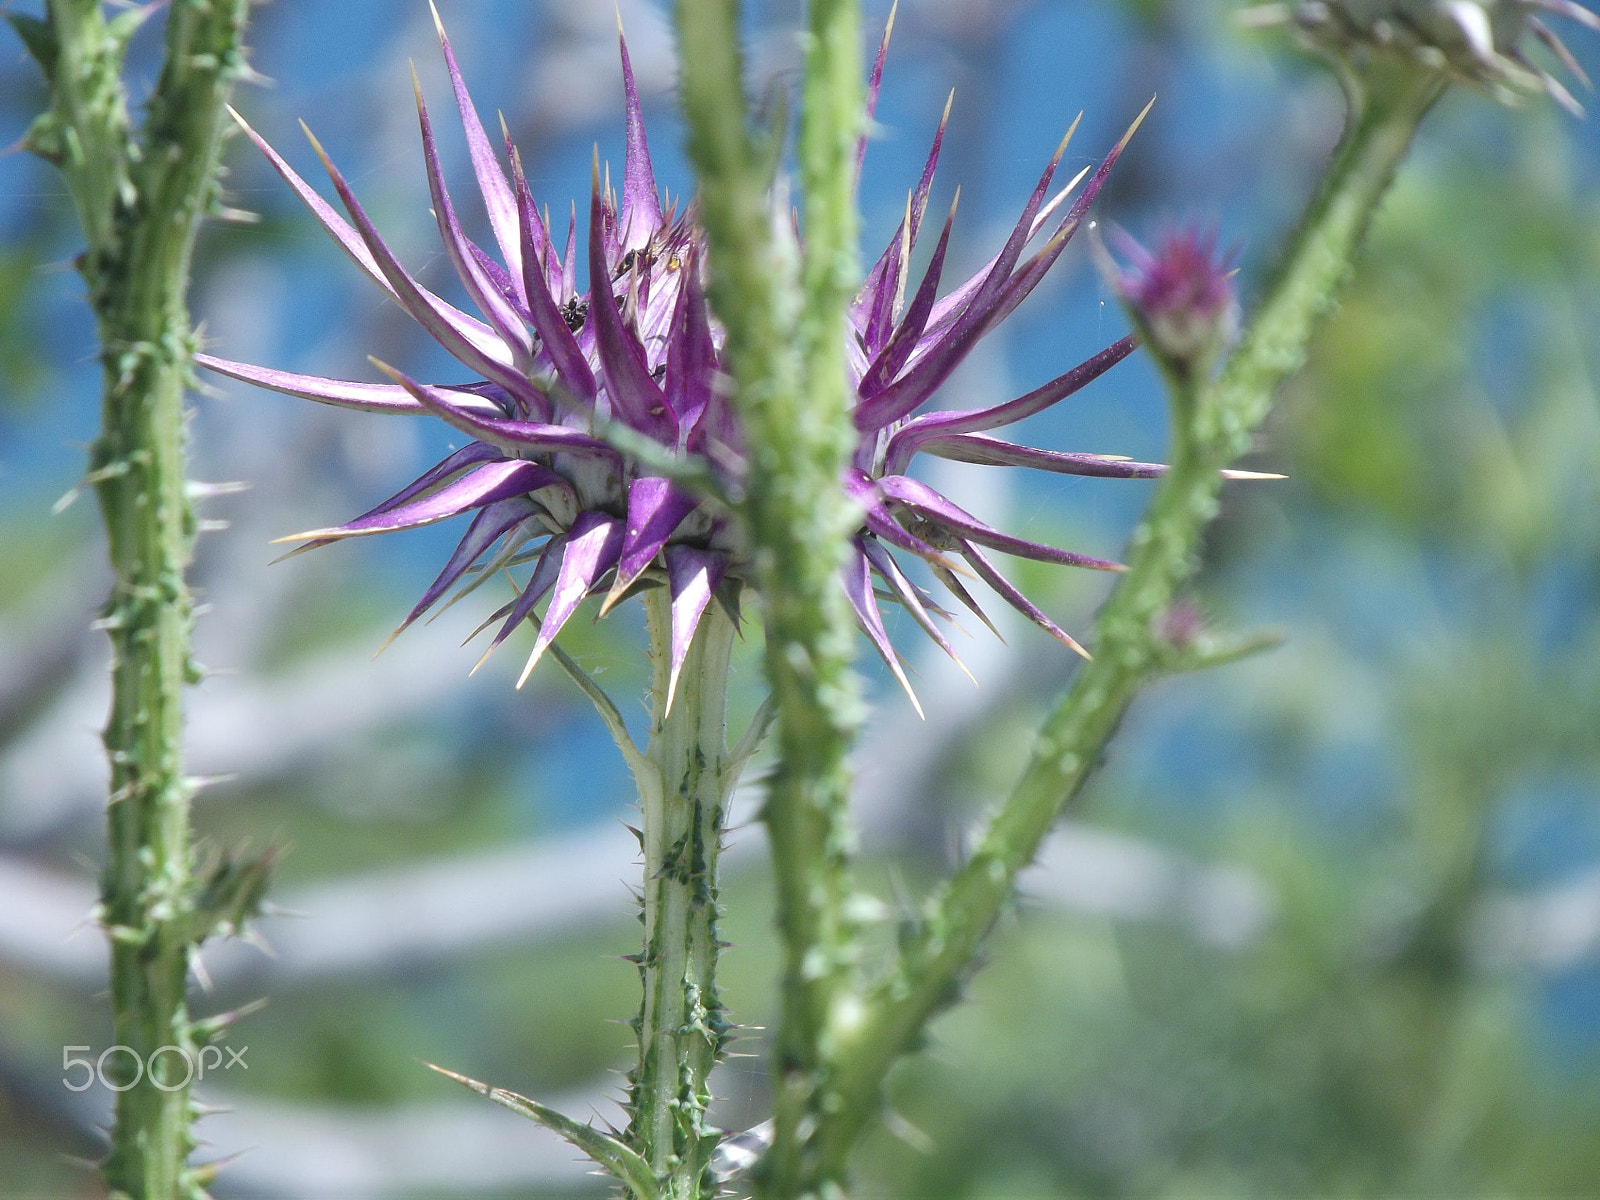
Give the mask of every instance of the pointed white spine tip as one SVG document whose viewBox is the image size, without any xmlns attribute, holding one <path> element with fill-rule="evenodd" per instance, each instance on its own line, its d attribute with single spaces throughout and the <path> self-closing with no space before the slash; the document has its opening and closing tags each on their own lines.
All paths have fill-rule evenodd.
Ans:
<svg viewBox="0 0 1600 1200">
<path fill-rule="evenodd" d="M 1063 137 L 1056 153 L 1056 160 L 1060 159 L 1073 138 L 1083 118 L 1083 114 L 1081 110 L 1073 119 Z"/>
<path fill-rule="evenodd" d="M 1080 183 L 1087 177 L 1092 168 L 1086 165 L 1068 182 L 1058 195 L 1063 198 L 1077 188 Z"/>
<path fill-rule="evenodd" d="M 322 145 L 305 121 L 300 118 L 299 123 L 305 136 L 327 172 L 332 176 L 336 176 L 337 172 L 330 158 Z"/>
<path fill-rule="evenodd" d="M 891 647 L 888 652 L 887 663 L 892 673 L 904 692 L 919 718 L 925 721 L 926 715 L 918 697 L 907 676 Z"/>
<path fill-rule="evenodd" d="M 400 624 L 377 649 L 372 656 L 374 660 L 387 650 L 410 624 L 410 619 Z"/>
<path fill-rule="evenodd" d="M 438 37 L 443 45 L 448 46 L 446 34 L 442 22 L 441 18 L 434 0 L 429 0 L 429 7 L 432 18 Z"/>
<path fill-rule="evenodd" d="M 1156 102 L 1157 96 L 1153 94 L 1151 98 L 1133 121 L 1116 146 L 1116 152 L 1120 153 L 1129 143 L 1148 115 Z"/>
<path fill-rule="evenodd" d="M 397 369 L 375 356 L 369 355 L 367 360 L 374 368 L 407 390 L 420 397 L 420 391 L 411 380 Z"/>
<path fill-rule="evenodd" d="M 605 618 L 612 608 L 621 601 L 628 590 L 638 577 L 634 576 L 625 579 L 619 572 L 615 581 L 603 600 L 595 618 L 596 622 Z"/>
<path fill-rule="evenodd" d="M 515 686 L 517 690 L 522 690 L 541 658 L 548 644 L 541 638 L 536 644 L 534 649 L 516 682 Z"/>
</svg>

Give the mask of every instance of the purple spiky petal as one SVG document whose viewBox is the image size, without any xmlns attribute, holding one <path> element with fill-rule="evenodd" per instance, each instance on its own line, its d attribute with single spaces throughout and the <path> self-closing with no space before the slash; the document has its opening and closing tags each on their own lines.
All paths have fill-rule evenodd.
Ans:
<svg viewBox="0 0 1600 1200">
<path fill-rule="evenodd" d="M 699 258 L 691 247 L 681 262 L 682 279 L 677 306 L 670 324 L 663 386 L 668 404 L 677 415 L 679 428 L 678 449 L 680 453 L 699 447 L 702 420 L 712 405 L 717 377 L 716 345 L 710 323 L 708 306 L 699 279 Z"/>
<path fill-rule="evenodd" d="M 391 636 L 391 641 L 426 612 L 469 570 L 483 557 L 498 539 L 542 511 L 541 507 L 528 497 L 519 495 L 485 505 L 474 518 L 444 568 Z"/>
<path fill-rule="evenodd" d="M 959 364 L 987 326 L 990 300 L 999 292 L 1026 243 L 1068 141 L 1064 138 L 1040 177 L 1017 225 L 947 338 L 903 379 L 870 397 L 864 397 L 853 415 L 858 430 L 878 429 L 900 419 L 922 404 Z"/>
<path fill-rule="evenodd" d="M 912 418 L 889 438 L 884 467 L 890 473 L 902 473 L 922 443 L 932 437 L 977 432 L 1009 425 L 1049 408 L 1082 388 L 1132 353 L 1139 345 L 1136 337 L 1128 335 L 1062 375 L 1016 399 L 984 409 L 934 412 Z"/>
<path fill-rule="evenodd" d="M 1039 609 L 997 569 L 978 547 L 970 542 L 961 542 L 961 553 L 983 581 L 1009 604 L 1068 648 L 1086 659 L 1091 657 L 1083 647 Z"/>
<path fill-rule="evenodd" d="M 626 115 L 626 145 L 620 228 L 623 250 L 637 250 L 647 245 L 663 222 L 659 196 L 653 173 L 636 82 L 619 20 L 618 40 L 623 73 Z"/>
<path fill-rule="evenodd" d="M 513 354 L 513 364 L 524 371 L 532 356 L 532 340 L 518 310 L 485 271 L 473 254 L 473 248 L 460 225 L 443 177 L 431 124 L 418 80 L 413 69 L 413 84 L 424 154 L 424 164 L 437 224 L 446 255 L 466 291 Z"/>
<path fill-rule="evenodd" d="M 482 441 L 497 445 L 512 455 L 527 452 L 563 452 L 614 459 L 618 454 L 612 447 L 576 429 L 544 422 L 532 422 L 508 418 L 490 419 L 459 405 L 445 391 L 417 382 L 396 369 L 375 360 L 373 364 L 392 377 L 420 404 L 463 432 Z"/>
<path fill-rule="evenodd" d="M 697 500 L 668 480 L 658 477 L 641 477 L 629 483 L 624 539 L 617 563 L 617 580 L 612 594 L 619 597 L 651 564 L 681 524 L 698 506 Z"/>
<path fill-rule="evenodd" d="M 1055 473 L 1106 478 L 1157 478 L 1167 473 L 1167 466 L 1090 453 L 1055 452 L 1010 443 L 978 434 L 957 434 L 930 437 L 919 446 L 922 452 L 949 460 L 981 465 L 1028 467 Z"/>
<path fill-rule="evenodd" d="M 646 433 L 667 444 L 676 443 L 675 422 L 659 385 L 651 374 L 643 347 L 625 326 L 608 282 L 609 271 L 603 236 L 606 212 L 597 186 L 592 195 L 589 252 L 590 275 L 592 282 L 589 316 L 595 330 L 596 343 L 607 384 L 607 391 L 615 416 L 631 428 Z"/>
<path fill-rule="evenodd" d="M 425 414 L 429 411 L 402 387 L 395 384 L 378 384 L 331 379 L 276 370 L 227 360 L 198 352 L 193 359 L 196 364 L 223 375 L 285 394 L 333 406 L 375 412 Z M 455 392 L 459 408 L 483 415 L 496 414 L 502 411 L 493 402 L 462 388 Z"/>
<path fill-rule="evenodd" d="M 920 481 L 904 476 L 887 476 L 874 482 L 884 497 L 913 511 L 918 515 L 964 539 L 1020 557 L 1066 565 L 1113 571 L 1125 570 L 1121 564 L 1075 553 L 1008 535 L 984 523 Z"/>
<path fill-rule="evenodd" d="M 534 648 L 517 683 L 518 688 L 523 686 L 540 658 L 603 575 L 616 564 L 623 540 L 623 523 L 600 512 L 585 511 L 573 523 L 545 614 L 541 621 Z"/>
<path fill-rule="evenodd" d="M 891 7 L 867 83 L 864 101 L 864 127 L 870 127 L 876 111 L 884 67 L 897 12 L 898 0 Z M 862 132 L 857 139 L 855 161 L 855 175 L 858 182 L 867 149 L 868 132 Z"/>
<path fill-rule="evenodd" d="M 568 487 L 565 481 L 541 464 L 521 460 L 489 462 L 470 470 L 458 478 L 417 499 L 388 507 L 342 525 L 311 531 L 278 540 L 292 541 L 360 536 L 425 526 L 495 501 L 552 487 Z"/>
<path fill-rule="evenodd" d="M 680 675 L 700 619 L 727 570 L 727 558 L 720 554 L 677 545 L 668 547 L 665 554 L 670 595 L 671 655 L 665 712 L 670 712 Z"/>
<path fill-rule="evenodd" d="M 514 355 L 497 337 L 483 347 L 452 320 L 442 303 L 420 286 L 398 261 L 377 232 L 342 175 L 313 137 L 312 144 L 350 216 L 353 224 L 402 306 L 435 340 L 461 362 L 507 390 L 512 396 L 532 402 L 533 392 L 525 377 L 513 367 Z"/>
<path fill-rule="evenodd" d="M 924 715 L 922 707 L 901 664 L 884 626 L 871 583 L 871 568 L 860 538 L 854 540 L 841 571 L 841 581 L 859 625 L 903 689 L 920 717 Z"/>
<path fill-rule="evenodd" d="M 911 305 L 861 381 L 858 389 L 860 396 L 869 397 L 882 391 L 908 361 L 925 329 L 934 304 L 951 233 L 957 205 L 953 202 L 939 239 Z"/>
<path fill-rule="evenodd" d="M 580 346 L 570 330 L 550 289 L 549 271 L 539 265 L 533 234 L 534 228 L 541 228 L 519 159 L 513 158 L 513 167 L 519 211 L 522 218 L 525 293 L 528 299 L 530 319 L 561 384 L 576 400 L 592 403 L 596 390 L 594 376 Z"/>
<path fill-rule="evenodd" d="M 513 281 L 521 274 L 521 243 L 517 206 L 510 186 L 472 101 L 435 5 L 430 1 L 430 7 L 467 143 L 469 155 L 491 227 Z"/>
<path fill-rule="evenodd" d="M 476 673 L 494 652 L 529 616 L 555 583 L 565 561 L 565 556 L 570 540 L 570 534 L 561 534 L 550 539 L 541 551 L 529 581 L 514 601 L 498 610 L 483 624 L 478 627 L 480 631 L 494 621 L 504 617 L 502 625 L 471 672 Z"/>
<path fill-rule="evenodd" d="M 934 622 L 927 605 L 915 584 L 907 577 L 889 552 L 875 540 L 861 539 L 858 544 L 874 569 L 927 636 L 971 679 L 971 675 L 943 633 Z"/>
<path fill-rule="evenodd" d="M 235 121 L 304 204 L 323 228 L 357 265 L 402 307 L 406 306 L 368 248 L 362 236 L 321 197 L 238 113 L 230 108 Z M 484 353 L 490 353 L 498 341 L 493 330 L 419 286 L 414 285 L 460 334 Z"/>
</svg>

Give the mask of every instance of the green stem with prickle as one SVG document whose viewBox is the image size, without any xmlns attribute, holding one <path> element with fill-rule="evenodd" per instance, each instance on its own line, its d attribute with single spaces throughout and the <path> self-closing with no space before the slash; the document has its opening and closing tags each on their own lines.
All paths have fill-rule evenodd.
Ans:
<svg viewBox="0 0 1600 1200">
<path fill-rule="evenodd" d="M 206 1173 L 187 1168 L 193 1112 L 186 1080 L 197 1042 L 185 1004 L 190 955 L 208 929 L 191 874 L 188 783 L 181 770 L 182 690 L 196 676 L 188 648 L 192 609 L 184 577 L 195 525 L 184 478 L 183 400 L 193 339 L 185 300 L 195 233 L 214 196 L 224 105 L 241 67 L 246 0 L 174 0 L 166 19 L 166 60 L 139 132 L 129 120 L 121 76 L 123 49 L 144 12 L 130 11 L 110 21 L 92 0 L 51 0 L 44 22 L 15 23 L 51 82 L 52 107 L 31 129 L 28 144 L 62 169 L 88 242 L 79 264 L 98 323 L 105 383 L 101 434 L 92 448 L 90 472 L 107 528 L 114 583 L 100 622 L 113 643 L 113 700 L 104 739 L 111 766 L 108 860 L 102 883 L 101 915 L 110 937 L 114 1038 L 145 1066 L 137 1084 L 119 1093 L 104 1174 L 112 1197 L 163 1200 L 201 1196 Z M 136 1073 L 128 1054 L 108 1058 L 106 1068 Z"/>
<path fill-rule="evenodd" d="M 831 1097 L 829 1073 L 833 1042 L 852 1031 L 858 1010 L 859 937 L 852 914 L 847 753 L 862 715 L 853 671 L 854 627 L 838 579 L 852 528 L 859 522 L 837 483 L 855 443 L 845 357 L 846 305 L 857 280 L 854 149 L 863 121 L 858 6 L 851 0 L 811 0 L 799 153 L 806 246 L 797 271 L 786 206 L 770 197 L 772 146 L 758 144 L 747 128 L 735 5 L 722 0 L 678 0 L 677 12 L 683 67 L 682 86 L 710 251 L 712 303 L 728 332 L 727 355 L 751 459 L 743 512 L 767 631 L 766 674 L 778 707 L 777 757 L 763 813 L 772 847 L 784 960 L 775 1088 L 775 1140 L 756 1182 L 761 1195 L 793 1195 L 812 1171 L 811 1135 Z"/>
<path fill-rule="evenodd" d="M 1348 272 L 1353 255 L 1421 120 L 1443 89 L 1429 74 L 1407 71 L 1384 77 L 1375 71 L 1351 88 L 1352 111 L 1343 139 L 1241 342 L 1214 382 L 1186 380 L 1180 370 L 1166 372 L 1173 392 L 1172 463 L 1130 545 L 1129 566 L 1099 616 L 1095 656 L 1042 727 L 1023 775 L 961 870 L 927 903 L 921 927 L 867 998 L 867 1016 L 848 1045 L 839 1046 L 835 1060 L 837 1108 L 823 1117 L 818 1136 L 820 1166 L 808 1185 L 841 1179 L 850 1149 L 877 1105 L 881 1084 L 894 1062 L 912 1048 L 925 1023 L 951 1000 L 1011 891 L 1017 873 L 1030 862 L 1061 812 L 1078 796 L 1139 689 L 1173 664 L 1159 625 L 1178 588 L 1193 572 L 1201 533 L 1216 511 L 1220 470 L 1246 450 L 1280 383 L 1300 366 L 1317 320 L 1329 308 Z"/>
<path fill-rule="evenodd" d="M 860 705 L 852 665 L 856 629 L 838 582 L 843 547 L 860 518 L 844 500 L 837 482 L 857 441 L 851 418 L 855 397 L 846 372 L 846 306 L 857 284 L 854 152 L 863 119 L 859 15 L 853 0 L 812 0 L 798 154 L 804 197 L 805 252 L 800 323 L 801 391 L 792 411 L 772 411 L 759 437 L 766 462 L 754 472 L 749 504 L 752 539 L 771 568 L 761 573 L 768 643 L 767 674 L 780 704 L 778 760 L 763 813 L 771 844 L 784 958 L 776 1048 L 773 1143 L 756 1174 L 758 1196 L 796 1195 L 810 1173 L 812 1133 L 831 1098 L 830 1064 L 836 1039 L 852 1030 L 859 1008 L 861 940 L 850 902 L 853 891 L 847 755 L 859 723 Z"/>
<path fill-rule="evenodd" d="M 662 586 L 643 596 L 653 667 L 650 738 L 641 763 L 635 764 L 642 814 L 644 948 L 638 960 L 643 996 L 638 1020 L 639 1060 L 631 1079 L 629 1144 L 639 1151 L 662 1184 L 661 1196 L 670 1200 L 698 1200 L 716 1193 L 702 1181 L 718 1136 L 707 1128 L 708 1074 L 723 1053 L 728 1035 L 714 977 L 721 946 L 717 934 L 717 863 L 726 801 L 737 779 L 738 765 L 730 761 L 725 738 L 726 689 L 735 631 L 732 621 L 715 599 L 701 619 L 668 708 L 671 646 L 670 595 Z"/>
</svg>

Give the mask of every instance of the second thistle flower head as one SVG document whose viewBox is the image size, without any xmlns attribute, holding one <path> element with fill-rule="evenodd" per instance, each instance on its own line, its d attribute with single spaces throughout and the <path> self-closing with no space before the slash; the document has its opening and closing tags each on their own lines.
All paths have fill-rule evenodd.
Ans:
<svg viewBox="0 0 1600 1200">
<path fill-rule="evenodd" d="M 1589 80 L 1565 45 L 1541 18 L 1559 16 L 1600 31 L 1600 17 L 1574 0 L 1292 0 L 1251 7 L 1240 14 L 1248 25 L 1291 25 L 1314 47 L 1344 60 L 1356 56 L 1396 56 L 1486 91 L 1508 104 L 1528 95 L 1547 94 L 1577 116 L 1583 110 L 1566 86 L 1527 54 L 1529 40 L 1541 42 L 1566 71 L 1587 88 Z"/>
<path fill-rule="evenodd" d="M 621 47 L 626 110 L 626 158 L 619 192 L 597 171 L 581 250 L 576 216 L 562 240 L 534 204 L 517 152 L 507 139 L 504 165 L 477 115 L 443 29 L 438 29 L 445 62 L 498 257 L 467 238 L 443 178 L 429 114 L 417 93 L 423 155 L 443 251 L 478 315 L 460 310 L 420 284 L 392 254 L 334 164 L 321 157 L 349 220 L 341 216 L 253 131 L 245 131 L 348 256 L 466 369 L 467 383 L 427 384 L 379 363 L 385 384 L 305 376 L 201 355 L 196 361 L 223 374 L 311 400 L 372 411 L 436 415 L 473 439 L 398 493 L 353 521 L 296 535 L 308 548 L 342 538 L 406 529 L 469 513 L 472 521 L 446 565 L 401 625 L 402 629 L 454 591 L 460 596 L 504 567 L 529 566 L 527 582 L 485 625 L 500 621 L 490 651 L 545 605 L 523 680 L 587 596 L 602 595 L 605 609 L 640 586 L 665 586 L 670 597 L 672 687 L 702 615 L 719 592 L 745 578 L 747 566 L 736 525 L 717 497 L 738 494 L 746 471 L 745 442 L 721 372 L 723 334 L 705 300 L 705 239 L 692 214 L 662 205 L 625 43 Z M 916 454 L 1082 475 L 1134 478 L 1159 475 L 1164 467 L 1100 455 L 1050 451 L 1003 441 L 990 433 L 1058 403 L 1133 352 L 1130 336 L 1019 398 L 980 410 L 919 412 L 982 338 L 1016 308 L 1051 268 L 1077 229 L 1133 130 L 1092 170 L 1051 191 L 1066 141 L 1046 166 L 1004 246 L 976 275 L 939 295 L 954 212 L 946 219 L 920 283 L 907 286 L 945 129 L 943 120 L 895 237 L 872 268 L 849 310 L 848 351 L 856 397 L 857 449 L 840 484 L 862 511 L 841 583 L 862 629 L 903 684 L 907 682 L 885 628 L 879 601 L 900 603 L 929 638 L 954 655 L 937 619 L 949 616 L 901 566 L 906 556 L 922 560 L 958 603 L 989 621 L 962 579 L 976 579 L 1070 648 L 1078 644 L 1008 581 L 991 553 L 1114 571 L 1117 564 L 1020 538 L 992 527 L 906 472 Z M 868 108 L 875 102 L 887 42 L 873 68 Z"/>
</svg>

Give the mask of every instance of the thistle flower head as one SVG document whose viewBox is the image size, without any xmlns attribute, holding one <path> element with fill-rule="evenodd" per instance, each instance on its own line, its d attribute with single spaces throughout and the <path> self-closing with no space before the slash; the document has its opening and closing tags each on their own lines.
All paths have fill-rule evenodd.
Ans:
<svg viewBox="0 0 1600 1200">
<path fill-rule="evenodd" d="M 499 621 L 490 652 L 545 605 L 523 680 L 587 596 L 604 595 L 603 611 L 638 587 L 665 586 L 671 598 L 673 686 L 701 615 L 719 592 L 745 578 L 747 563 L 725 499 L 738 494 L 746 471 L 743 437 L 721 373 L 722 333 L 706 302 L 704 237 L 693 217 L 660 201 L 626 45 L 621 45 L 626 111 L 626 156 L 619 191 L 597 169 L 581 248 L 576 215 L 562 240 L 535 206 L 516 150 L 506 138 L 506 170 L 478 117 L 442 27 L 441 46 L 497 256 L 467 238 L 441 172 L 431 120 L 418 92 L 423 155 L 443 250 L 478 315 L 458 309 L 419 283 L 381 238 L 341 174 L 316 147 L 349 220 L 340 215 L 247 125 L 244 130 L 350 259 L 466 368 L 468 383 L 430 384 L 378 363 L 388 382 L 355 382 L 294 374 L 202 355 L 196 361 L 222 374 L 324 403 L 374 411 L 436 415 L 473 439 L 400 492 L 350 522 L 295 535 L 304 549 L 349 537 L 416 527 L 468 513 L 472 520 L 447 564 L 401 624 L 401 630 L 453 592 L 458 599 L 504 567 L 528 566 L 527 582 L 482 628 Z M 1092 170 L 1051 191 L 1066 140 L 1045 168 L 1003 248 L 969 280 L 939 294 L 954 207 L 919 282 L 907 286 L 946 125 L 942 120 L 895 237 L 873 266 L 849 310 L 848 343 L 858 445 L 841 484 L 862 511 L 841 583 L 861 627 L 903 684 L 907 682 L 884 626 L 879 599 L 898 602 L 942 649 L 954 653 L 936 619 L 950 616 L 902 567 L 907 556 L 922 560 L 955 600 L 989 623 L 962 578 L 977 580 L 1075 651 L 1080 647 L 1012 584 L 989 557 L 995 551 L 1052 563 L 1115 570 L 1117 564 L 1013 536 L 985 523 L 906 472 L 917 453 L 988 465 L 1015 465 L 1062 473 L 1132 478 L 1160 475 L 1162 465 L 1015 445 L 990 433 L 1058 403 L 1133 352 L 1131 336 L 1021 397 L 984 409 L 918 413 L 982 338 L 1008 316 L 1044 277 L 1077 229 L 1133 130 Z M 886 40 L 869 83 L 869 111 L 876 98 Z M 588 290 L 578 288 L 579 260 L 587 270 Z"/>
<path fill-rule="evenodd" d="M 1345 60 L 1353 56 L 1394 55 L 1486 91 L 1506 104 L 1528 95 L 1547 94 L 1577 116 L 1583 110 L 1566 86 L 1526 54 L 1530 39 L 1539 41 L 1584 88 L 1591 86 L 1583 70 L 1542 17 L 1556 15 L 1600 31 L 1600 17 L 1574 0 L 1297 0 L 1287 3 L 1271 3 L 1247 9 L 1241 14 L 1246 23 L 1257 26 L 1292 25 L 1310 45 Z"/>
</svg>

